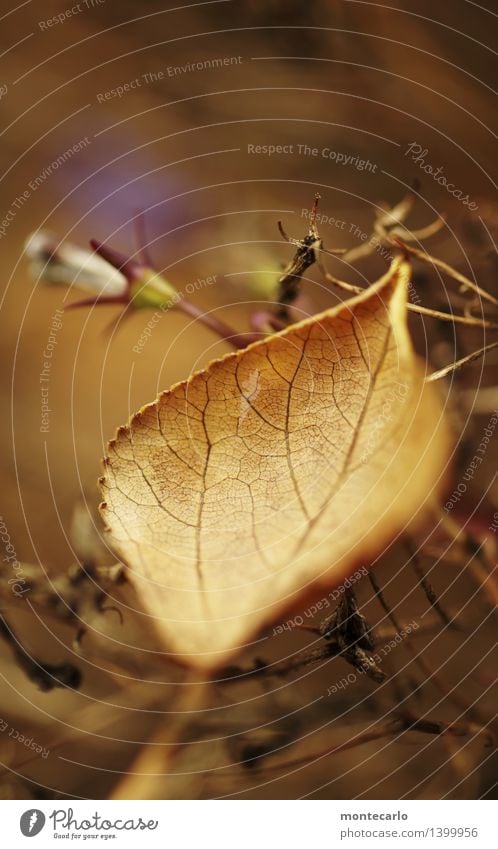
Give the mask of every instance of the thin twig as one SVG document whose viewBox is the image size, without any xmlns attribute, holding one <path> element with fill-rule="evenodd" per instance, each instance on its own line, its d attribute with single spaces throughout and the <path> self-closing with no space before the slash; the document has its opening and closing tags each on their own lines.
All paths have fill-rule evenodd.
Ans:
<svg viewBox="0 0 498 849">
<path fill-rule="evenodd" d="M 498 330 L 498 323 L 486 320 L 451 313 L 447 313 L 407 302 L 407 309 L 412 312 L 432 318 L 443 321 L 462 324 L 473 327 L 478 327 L 481 329 Z M 320 265 L 320 268 L 326 279 L 334 285 L 349 293 L 358 294 L 367 291 L 365 288 L 354 285 L 341 280 L 333 276 Z"/>
<path fill-rule="evenodd" d="M 437 505 L 437 514 L 442 526 L 449 538 L 460 544 L 471 557 L 467 565 L 468 570 L 473 576 L 478 586 L 487 596 L 493 608 L 498 608 L 498 586 L 495 576 L 497 565 L 487 558 L 483 540 L 479 540 L 464 527 L 459 524 L 449 515 L 444 512 L 441 507 Z"/>
<path fill-rule="evenodd" d="M 442 607 L 432 587 L 422 566 L 418 552 L 410 537 L 405 536 L 404 541 L 405 546 L 409 552 L 410 558 L 409 562 L 412 566 L 417 576 L 421 586 L 425 593 L 428 600 L 444 624 L 453 628 L 458 628 L 455 623 Z"/>
<path fill-rule="evenodd" d="M 111 798 L 116 799 L 150 799 L 157 798 L 156 794 L 158 789 L 157 778 L 166 777 L 171 770 L 174 761 L 183 748 L 185 733 L 195 716 L 196 711 L 204 709 L 210 682 L 206 680 L 191 680 L 183 682 L 180 694 L 174 706 L 175 712 L 166 722 L 164 716 L 150 740 L 143 746 L 126 775 L 113 792 Z"/>
<path fill-rule="evenodd" d="M 71 663 L 52 664 L 44 662 L 37 658 L 32 656 L 19 640 L 12 628 L 7 623 L 3 615 L 0 618 L 0 635 L 10 647 L 19 666 L 29 679 L 41 690 L 45 692 L 57 688 L 66 688 L 77 689 L 81 682 L 81 671 Z"/>
<path fill-rule="evenodd" d="M 263 661 L 256 660 L 254 666 L 247 669 L 235 666 L 231 666 L 221 670 L 217 683 L 222 685 L 238 683 L 242 681 L 253 680 L 269 677 L 283 677 L 308 665 L 341 655 L 341 649 L 334 643 L 330 642 L 324 646 L 309 652 L 301 652 L 287 660 L 270 665 Z"/>
<path fill-rule="evenodd" d="M 137 251 L 140 259 L 144 262 L 144 264 L 152 268 L 153 264 L 149 251 L 146 233 L 145 211 L 141 208 L 134 217 L 133 222 L 137 247 Z"/>
<path fill-rule="evenodd" d="M 444 377 L 448 374 L 481 357 L 488 351 L 498 347 L 498 340 L 485 346 L 478 350 L 471 353 L 425 378 L 425 382 L 433 382 Z"/>
<path fill-rule="evenodd" d="M 414 230 L 410 230 L 403 225 L 401 226 L 394 226 L 388 236 L 402 236 L 403 238 L 407 238 L 419 241 L 431 237 L 439 232 L 445 226 L 446 222 L 445 217 L 440 217 L 427 226 Z"/>
<path fill-rule="evenodd" d="M 459 272 L 443 261 L 436 258 L 425 252 L 410 246 L 398 236 L 393 237 L 393 244 L 427 264 L 434 266 L 453 279 L 462 284 L 465 288 L 473 291 L 481 297 L 496 306 L 498 306 L 498 300 L 492 295 L 464 275 Z"/>
<path fill-rule="evenodd" d="M 469 705 L 465 699 L 461 698 L 449 684 L 432 667 L 423 655 L 415 649 L 408 636 L 404 641 L 405 647 L 427 679 L 432 681 L 441 694 L 450 701 L 458 710 L 468 714 L 475 722 L 481 726 L 487 726 L 488 720 L 480 715 L 480 711 L 474 705 Z M 397 618 L 385 599 L 383 592 L 374 574 L 370 570 L 369 578 L 378 600 L 388 617 L 399 632 L 400 628 Z"/>
<path fill-rule="evenodd" d="M 485 746 L 492 746 L 493 736 L 489 730 L 471 722 L 462 721 L 451 723 L 414 718 L 410 715 L 403 715 L 370 730 L 359 733 L 350 739 L 309 755 L 259 768 L 258 773 L 265 774 L 287 770 L 302 766 L 313 765 L 317 761 L 334 754 L 339 754 L 350 749 L 391 736 L 398 738 L 407 732 L 416 731 L 422 733 L 438 735 L 451 734 L 458 736 L 469 736 L 481 733 L 485 738 Z M 224 777 L 228 774 L 224 772 L 216 775 L 216 777 Z"/>
<path fill-rule="evenodd" d="M 126 711 L 144 711 L 158 713 L 163 712 L 164 698 L 164 692 L 162 688 L 154 697 L 148 698 L 151 691 L 150 683 L 140 681 L 131 683 L 125 688 L 108 695 L 105 701 L 92 703 L 81 710 L 74 712 L 71 716 L 70 732 L 60 732 L 44 741 L 44 747 L 52 753 L 61 749 L 78 739 L 83 739 L 98 736 L 110 739 L 108 735 L 101 734 L 113 726 L 118 720 L 116 713 L 120 708 Z M 39 762 L 39 754 L 30 754 L 29 756 L 16 761 L 16 769 L 20 770 L 35 763 Z M 0 777 L 8 770 L 6 764 L 0 764 Z"/>
<path fill-rule="evenodd" d="M 371 255 L 375 252 L 392 248 L 394 236 L 402 237 L 408 241 L 419 241 L 432 236 L 441 230 L 446 223 L 444 216 L 440 216 L 433 222 L 419 229 L 411 230 L 403 223 L 413 208 L 416 197 L 414 191 L 410 190 L 393 208 L 383 204 L 376 210 L 373 231 L 367 241 L 360 245 L 352 248 L 347 251 L 344 259 L 349 262 L 353 262 L 365 256 Z"/>
</svg>

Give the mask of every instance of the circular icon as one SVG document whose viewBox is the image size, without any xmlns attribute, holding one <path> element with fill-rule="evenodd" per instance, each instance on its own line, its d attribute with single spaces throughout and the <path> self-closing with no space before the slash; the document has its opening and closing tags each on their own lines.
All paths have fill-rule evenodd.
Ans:
<svg viewBox="0 0 498 849">
<path fill-rule="evenodd" d="M 20 819 L 20 829 L 23 835 L 27 837 L 33 837 L 40 833 L 45 824 L 45 815 L 40 809 L 30 809 L 23 813 Z"/>
</svg>

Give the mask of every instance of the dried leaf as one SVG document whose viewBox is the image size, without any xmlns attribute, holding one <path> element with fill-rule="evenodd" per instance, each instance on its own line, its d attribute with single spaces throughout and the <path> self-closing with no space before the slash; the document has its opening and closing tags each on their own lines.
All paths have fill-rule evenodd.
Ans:
<svg viewBox="0 0 498 849">
<path fill-rule="evenodd" d="M 446 461 L 449 442 L 437 392 L 424 382 L 423 368 L 414 357 L 406 326 L 406 301 L 410 267 L 398 258 L 384 278 L 356 298 L 223 358 L 162 394 L 157 401 L 141 409 L 110 443 L 102 484 L 105 500 L 102 509 L 114 547 L 126 564 L 144 610 L 159 629 L 167 648 L 185 663 L 210 669 L 222 664 L 263 626 L 293 608 L 304 595 L 339 584 L 361 560 L 367 560 L 409 522 L 433 496 Z"/>
</svg>

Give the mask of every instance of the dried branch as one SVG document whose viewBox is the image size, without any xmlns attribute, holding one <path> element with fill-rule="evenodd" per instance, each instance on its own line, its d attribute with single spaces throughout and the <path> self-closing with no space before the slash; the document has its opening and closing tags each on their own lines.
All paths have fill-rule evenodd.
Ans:
<svg viewBox="0 0 498 849">
<path fill-rule="evenodd" d="M 313 765 L 318 761 L 331 755 L 336 755 L 360 746 L 388 737 L 394 737 L 397 743 L 402 734 L 415 731 L 426 734 L 441 735 L 449 734 L 457 736 L 467 736 L 482 735 L 484 739 L 484 745 L 489 748 L 493 743 L 494 738 L 489 729 L 468 721 L 447 722 L 414 718 L 416 717 L 406 714 L 362 732 L 347 740 L 311 754 L 259 768 L 258 773 L 266 775 L 271 773 L 294 769 L 303 766 Z M 217 777 L 227 777 L 227 772 L 217 774 Z"/>
<path fill-rule="evenodd" d="M 360 612 L 353 590 L 348 587 L 334 612 L 323 621 L 318 628 L 305 628 L 326 640 L 326 645 L 311 651 L 302 652 L 287 660 L 270 665 L 260 658 L 255 659 L 253 667 L 245 670 L 236 666 L 227 667 L 220 672 L 220 683 L 237 683 L 245 679 L 253 680 L 262 677 L 285 677 L 289 674 L 306 666 L 335 657 L 341 657 L 362 673 L 366 674 L 377 683 L 382 683 L 385 679 L 385 674 L 376 663 L 370 651 L 375 647 L 370 627 Z"/>
<path fill-rule="evenodd" d="M 415 257 L 426 264 L 431 265 L 437 268 L 448 276 L 460 283 L 465 289 L 473 291 L 483 299 L 498 307 L 498 300 L 492 295 L 465 276 L 443 261 L 436 258 L 427 253 L 409 245 L 399 237 L 397 236 L 393 238 L 393 243 L 407 253 Z"/>
<path fill-rule="evenodd" d="M 456 324 L 462 324 L 471 327 L 478 327 L 481 329 L 498 330 L 498 323 L 469 316 L 447 313 L 407 302 L 407 309 L 412 312 L 442 321 L 450 322 Z M 349 293 L 355 294 L 359 294 L 365 291 L 365 288 L 353 285 L 337 278 L 331 274 L 320 265 L 320 269 L 327 280 L 334 285 Z"/>
<path fill-rule="evenodd" d="M 46 692 L 58 687 L 77 689 L 81 682 L 81 672 L 77 667 L 69 663 L 55 664 L 45 663 L 30 654 L 18 639 L 13 630 L 7 623 L 4 617 L 0 615 L 0 635 L 10 647 L 19 666 L 30 680 L 41 690 Z"/>
<path fill-rule="evenodd" d="M 165 722 L 164 717 L 152 737 L 142 748 L 131 766 L 127 776 L 119 783 L 112 794 L 112 799 L 153 799 L 157 790 L 157 778 L 164 777 L 171 769 L 174 761 L 183 748 L 185 733 L 197 712 L 205 709 L 210 685 L 208 681 L 198 680 L 186 680 L 180 686 L 180 694 L 174 706 L 174 711 Z"/>
<path fill-rule="evenodd" d="M 408 635 L 404 641 L 404 645 L 412 657 L 413 660 L 423 673 L 426 681 L 432 681 L 441 694 L 456 707 L 459 711 L 467 714 L 481 727 L 486 727 L 488 724 L 488 719 L 482 716 L 478 708 L 470 704 L 455 691 L 430 664 L 414 647 Z M 374 574 L 370 570 L 369 578 L 377 598 L 382 607 L 396 629 L 399 631 L 399 624 L 396 616 L 388 604 L 385 598 L 382 590 Z"/>
</svg>

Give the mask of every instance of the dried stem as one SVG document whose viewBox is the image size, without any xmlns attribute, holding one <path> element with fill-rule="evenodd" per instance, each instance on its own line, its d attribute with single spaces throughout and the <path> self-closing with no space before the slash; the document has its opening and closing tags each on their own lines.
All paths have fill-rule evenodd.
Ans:
<svg viewBox="0 0 498 849">
<path fill-rule="evenodd" d="M 334 754 L 338 754 L 380 739 L 388 737 L 398 738 L 405 733 L 415 731 L 422 733 L 437 735 L 451 734 L 457 736 L 470 736 L 480 734 L 484 735 L 484 746 L 491 746 L 493 742 L 493 737 L 490 731 L 472 722 L 464 721 L 449 723 L 432 720 L 418 719 L 408 714 L 399 717 L 360 733 L 349 739 L 309 755 L 259 768 L 257 773 L 267 774 L 314 764 L 317 761 Z M 223 777 L 228 774 L 225 772 L 218 777 Z"/>
<path fill-rule="evenodd" d="M 411 312 L 430 317 L 438 320 L 461 324 L 472 327 L 478 327 L 482 329 L 498 330 L 498 323 L 473 317 L 442 312 L 431 308 L 425 307 L 407 302 L 407 309 Z M 321 266 L 320 266 L 325 278 L 334 285 L 349 293 L 359 294 L 367 290 L 366 289 L 343 281 L 333 276 Z"/>
<path fill-rule="evenodd" d="M 477 327 L 481 329 L 498 330 L 498 323 L 483 319 L 474 318 L 451 313 L 447 313 L 418 305 L 407 303 L 407 309 L 412 312 L 442 321 L 465 325 L 471 327 Z"/>
<path fill-rule="evenodd" d="M 244 681 L 270 677 L 285 677 L 290 673 L 316 662 L 339 656 L 342 651 L 332 642 L 324 646 L 309 652 L 301 652 L 287 660 L 270 665 L 260 659 L 256 659 L 254 666 L 247 669 L 235 666 L 230 666 L 220 671 L 218 684 L 237 684 Z"/>
<path fill-rule="evenodd" d="M 471 557 L 467 565 L 470 572 L 474 577 L 478 587 L 485 592 L 493 608 L 498 608 L 498 587 L 495 577 L 497 564 L 490 561 L 487 557 L 483 541 L 479 540 L 464 527 L 459 524 L 438 505 L 437 512 L 441 525 L 449 537 L 462 546 Z"/>
<path fill-rule="evenodd" d="M 73 731 L 59 733 L 45 741 L 45 747 L 52 753 L 62 748 L 79 737 L 83 738 L 87 735 L 92 736 L 110 728 L 116 721 L 114 710 L 122 708 L 128 711 L 153 711 L 164 703 L 164 691 L 150 699 L 151 683 L 139 682 L 133 682 L 123 689 L 108 695 L 104 701 L 93 703 L 83 709 L 72 714 L 70 727 Z M 27 757 L 16 761 L 16 771 L 39 761 L 39 755 L 32 754 Z M 3 763 L 0 767 L 0 775 L 3 775 L 7 768 Z"/>
<path fill-rule="evenodd" d="M 273 676 L 282 677 L 305 666 L 334 657 L 340 657 L 379 684 L 385 680 L 385 674 L 376 663 L 372 653 L 374 642 L 369 625 L 359 609 L 354 591 L 349 587 L 332 614 L 322 621 L 318 629 L 307 628 L 324 639 L 326 644 L 314 650 L 300 653 L 282 662 L 270 665 L 257 658 L 252 669 L 244 670 L 239 667 L 229 667 L 221 672 L 222 683 L 233 683 L 242 679 Z"/>
<path fill-rule="evenodd" d="M 393 243 L 404 251 L 420 260 L 428 265 L 432 265 L 462 285 L 467 289 L 472 290 L 482 298 L 495 306 L 498 306 L 498 300 L 492 295 L 462 274 L 443 261 L 436 258 L 425 252 L 410 246 L 399 237 L 393 237 Z"/>
<path fill-rule="evenodd" d="M 436 594 L 433 589 L 422 566 L 420 558 L 416 547 L 409 536 L 405 536 L 404 543 L 410 556 L 409 562 L 412 566 L 419 580 L 420 584 L 424 591 L 428 600 L 444 624 L 453 628 L 457 628 L 456 624 L 441 606 Z"/>
<path fill-rule="evenodd" d="M 432 374 L 425 379 L 426 382 L 433 382 L 446 376 L 446 375 L 459 369 L 465 365 L 483 356 L 486 352 L 495 348 L 498 346 L 498 340 L 485 346 L 478 350 L 473 352 Z"/>
</svg>

